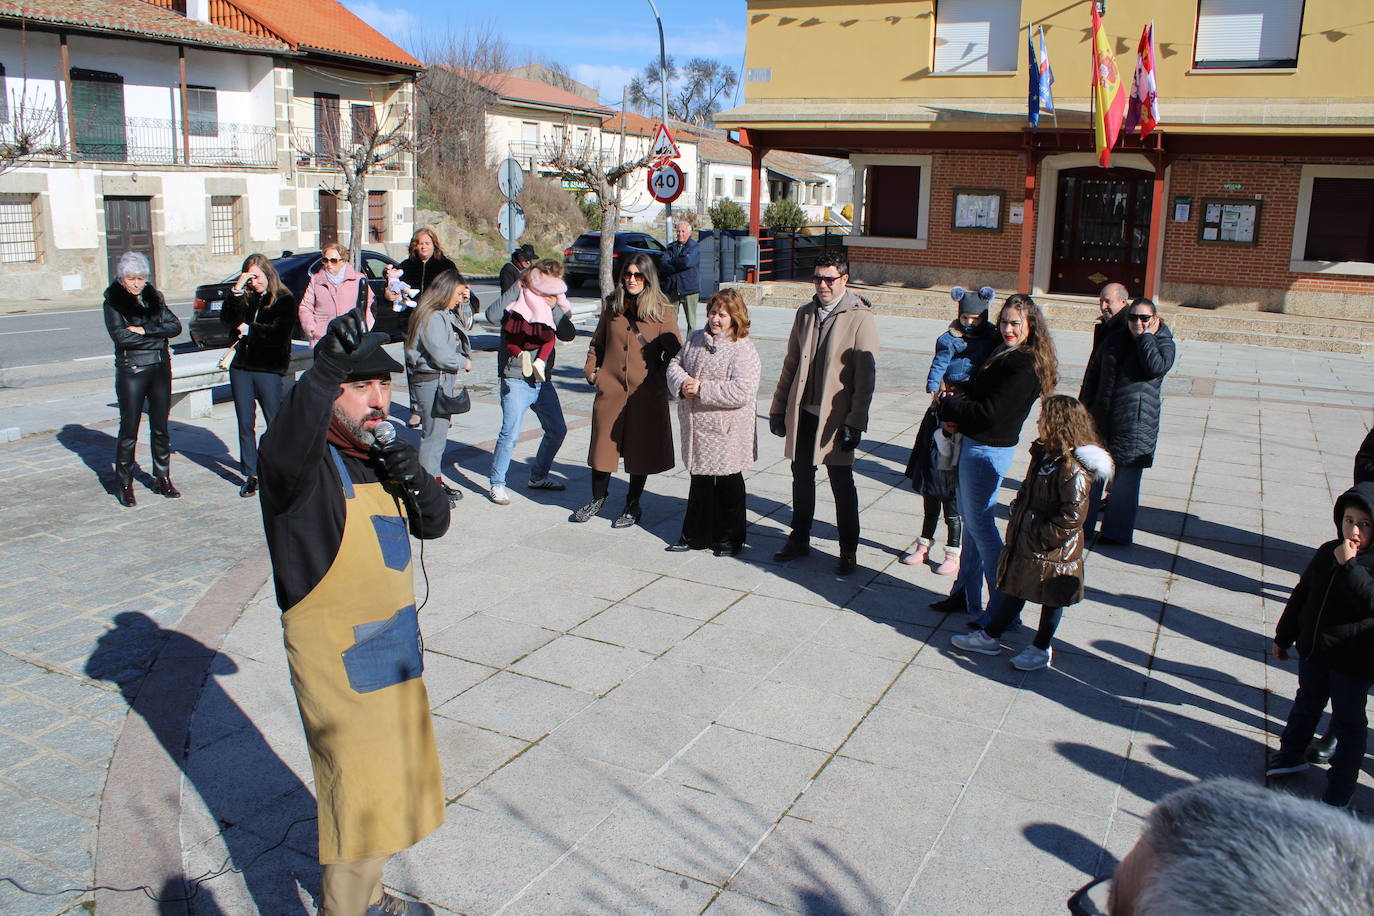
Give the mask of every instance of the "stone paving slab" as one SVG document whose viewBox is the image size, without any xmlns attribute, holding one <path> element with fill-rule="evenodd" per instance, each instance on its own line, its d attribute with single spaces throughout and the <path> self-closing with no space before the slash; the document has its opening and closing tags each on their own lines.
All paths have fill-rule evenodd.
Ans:
<svg viewBox="0 0 1374 916">
<path fill-rule="evenodd" d="M 925 609 L 949 581 L 895 561 L 913 544 L 920 504 L 899 479 L 924 399 L 919 391 L 939 322 L 879 316 L 884 347 L 872 425 L 857 466 L 865 524 L 858 575 L 835 579 L 833 510 L 822 482 L 813 556 L 781 568 L 767 559 L 786 533 L 790 480 L 779 446 L 761 420 L 759 464 L 748 476 L 751 549 L 737 559 L 662 552 L 679 527 L 688 477 L 681 469 L 652 478 L 642 527 L 611 532 L 608 518 L 574 527 L 564 519 L 585 498 L 588 390 L 568 373 L 561 392 L 572 429 L 554 472 L 570 482 L 566 493 L 526 492 L 520 482 L 538 434 L 527 429 L 511 473 L 512 506 L 482 500 L 497 405 L 484 390 L 490 357 L 476 359 L 479 409 L 454 427 L 445 466 L 467 492 L 447 538 L 428 544 L 427 675 L 450 801 L 446 826 L 392 864 L 387 883 L 453 912 L 1060 912 L 1069 891 L 1125 854 L 1151 804 L 1168 791 L 1215 772 L 1257 779 L 1295 688 L 1292 669 L 1262 657 L 1269 630 L 1314 544 L 1331 537 L 1330 504 L 1344 487 L 1374 399 L 1359 358 L 1186 341 L 1168 382 L 1159 463 L 1144 476 L 1142 536 L 1133 549 L 1105 548 L 1090 557 L 1088 600 L 1067 612 L 1053 669 L 1024 675 L 999 658 L 963 657 L 946 643 L 963 621 Z M 7 510 L 0 555 L 11 575 L 0 586 L 0 752 L 0 871 L 39 891 L 92 885 L 96 860 L 126 841 L 97 820 L 110 756 L 160 652 L 210 653 L 208 675 L 195 698 L 177 785 L 119 787 L 165 801 L 180 826 L 182 876 L 238 868 L 206 882 L 182 912 L 310 914 L 318 887 L 310 771 L 286 676 L 276 607 L 267 578 L 231 628 L 179 639 L 234 565 L 262 548 L 256 502 L 237 499 L 232 411 L 172 429 L 181 502 L 141 495 L 138 510 L 122 511 L 108 494 L 114 413 L 104 396 L 64 404 L 57 432 L 0 445 Z M 89 893 L 39 897 L 0 884 L 0 913 L 60 914 L 90 907 Z M 789 313 L 759 308 L 753 327 L 766 369 L 777 370 Z M 1076 390 L 1088 344 L 1087 330 L 1058 332 L 1066 392 Z M 102 896 L 99 913 L 155 911 L 143 894 Z M 575 366 L 586 340 L 565 346 L 564 367 Z M 1355 804 L 1374 811 L 1374 792 L 1364 785 Z M 1003 503 L 1025 466 L 1021 449 Z"/>
</svg>

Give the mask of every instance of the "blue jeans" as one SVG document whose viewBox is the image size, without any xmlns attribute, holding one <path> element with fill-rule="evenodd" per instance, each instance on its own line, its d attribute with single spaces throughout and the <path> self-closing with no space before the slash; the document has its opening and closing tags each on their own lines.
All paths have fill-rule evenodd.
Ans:
<svg viewBox="0 0 1374 916">
<path fill-rule="evenodd" d="M 548 475 L 554 458 L 566 436 L 566 426 L 556 389 L 552 382 L 530 383 L 520 379 L 501 378 L 500 383 L 500 396 L 502 408 L 502 425 L 493 453 L 492 468 L 489 479 L 491 487 L 505 486 L 507 473 L 515 446 L 519 438 L 526 410 L 532 409 L 542 425 L 543 436 L 530 471 L 530 479 L 540 479 Z"/>
<path fill-rule="evenodd" d="M 1299 685 L 1292 709 L 1280 740 L 1280 753 L 1287 757 L 1301 761 L 1329 699 L 1331 706 L 1330 734 L 1338 740 L 1329 762 L 1326 788 L 1322 800 L 1330 805 L 1343 806 L 1349 802 L 1353 794 L 1366 750 L 1367 734 L 1366 701 L 1371 682 L 1340 673 L 1319 662 L 1300 657 L 1298 668 Z"/>
<path fill-rule="evenodd" d="M 996 569 L 1004 543 L 997 526 L 993 510 L 997 502 L 998 489 L 1013 460 L 1015 447 L 992 447 L 965 436 L 958 466 L 958 508 L 963 524 L 960 570 L 954 586 L 955 591 L 963 589 L 968 612 L 978 618 L 983 612 L 983 581 L 986 580 L 990 593 L 995 587 Z"/>
<path fill-rule="evenodd" d="M 1095 477 L 1091 487 L 1089 508 L 1084 527 L 1085 536 L 1092 533 L 1097 523 L 1099 512 L 1101 512 L 1101 529 L 1099 533 L 1103 538 L 1123 544 L 1131 544 L 1133 540 L 1143 471 L 1141 467 L 1116 468 L 1109 497 L 1103 502 L 1104 480 Z"/>
<path fill-rule="evenodd" d="M 229 373 L 231 390 L 237 419 L 241 468 L 247 477 L 257 476 L 256 404 L 261 406 L 265 424 L 270 424 L 283 398 L 284 377 L 277 373 L 239 369 L 231 367 Z"/>
</svg>

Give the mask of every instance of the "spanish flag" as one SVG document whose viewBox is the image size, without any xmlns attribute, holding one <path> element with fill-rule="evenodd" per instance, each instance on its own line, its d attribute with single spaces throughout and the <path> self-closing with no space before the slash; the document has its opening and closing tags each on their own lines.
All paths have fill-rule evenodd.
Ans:
<svg viewBox="0 0 1374 916">
<path fill-rule="evenodd" d="M 1118 137 L 1127 106 L 1127 98 L 1095 0 L 1090 3 L 1094 44 L 1093 51 L 1093 89 L 1095 102 L 1093 116 L 1096 149 L 1100 165 L 1105 168 L 1109 166 L 1110 153 Z"/>
</svg>

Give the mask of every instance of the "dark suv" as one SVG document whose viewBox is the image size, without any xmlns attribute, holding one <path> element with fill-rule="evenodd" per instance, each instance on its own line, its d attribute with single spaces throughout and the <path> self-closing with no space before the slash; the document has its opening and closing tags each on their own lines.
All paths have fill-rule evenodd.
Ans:
<svg viewBox="0 0 1374 916">
<path fill-rule="evenodd" d="M 582 235 L 564 252 L 564 278 L 570 288 L 586 281 L 594 284 L 599 276 L 601 232 L 590 232 Z M 660 272 L 666 247 L 662 242 L 647 233 L 636 231 L 622 231 L 615 234 L 613 256 L 616 260 L 611 273 L 618 277 L 620 264 L 630 255 L 641 253 L 649 255 Z"/>
<path fill-rule="evenodd" d="M 236 272 L 224 281 L 201 285 L 195 291 L 194 309 L 189 330 L 192 343 L 197 347 L 216 348 L 228 346 L 232 336 L 230 327 L 220 320 L 222 303 L 239 274 Z M 387 331 L 394 340 L 399 338 L 395 316 L 383 294 L 387 283 L 384 270 L 398 262 L 384 254 L 364 249 L 362 256 L 364 270 L 377 301 L 379 330 Z M 322 267 L 321 252 L 317 250 L 304 253 L 284 252 L 272 262 L 283 283 L 299 302 L 311 276 Z M 293 333 L 294 339 L 305 340 L 304 334 L 298 324 Z"/>
</svg>

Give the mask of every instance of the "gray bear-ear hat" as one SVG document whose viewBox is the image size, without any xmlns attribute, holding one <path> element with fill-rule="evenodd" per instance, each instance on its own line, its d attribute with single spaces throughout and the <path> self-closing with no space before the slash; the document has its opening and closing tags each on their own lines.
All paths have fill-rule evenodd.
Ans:
<svg viewBox="0 0 1374 916">
<path fill-rule="evenodd" d="M 989 286 L 983 286 L 978 290 L 978 295 L 985 305 L 991 302 L 995 295 L 995 292 L 993 288 Z"/>
<path fill-rule="evenodd" d="M 961 303 L 967 292 L 962 286 L 955 286 L 951 288 L 950 293 L 951 298 L 957 303 Z"/>
</svg>

